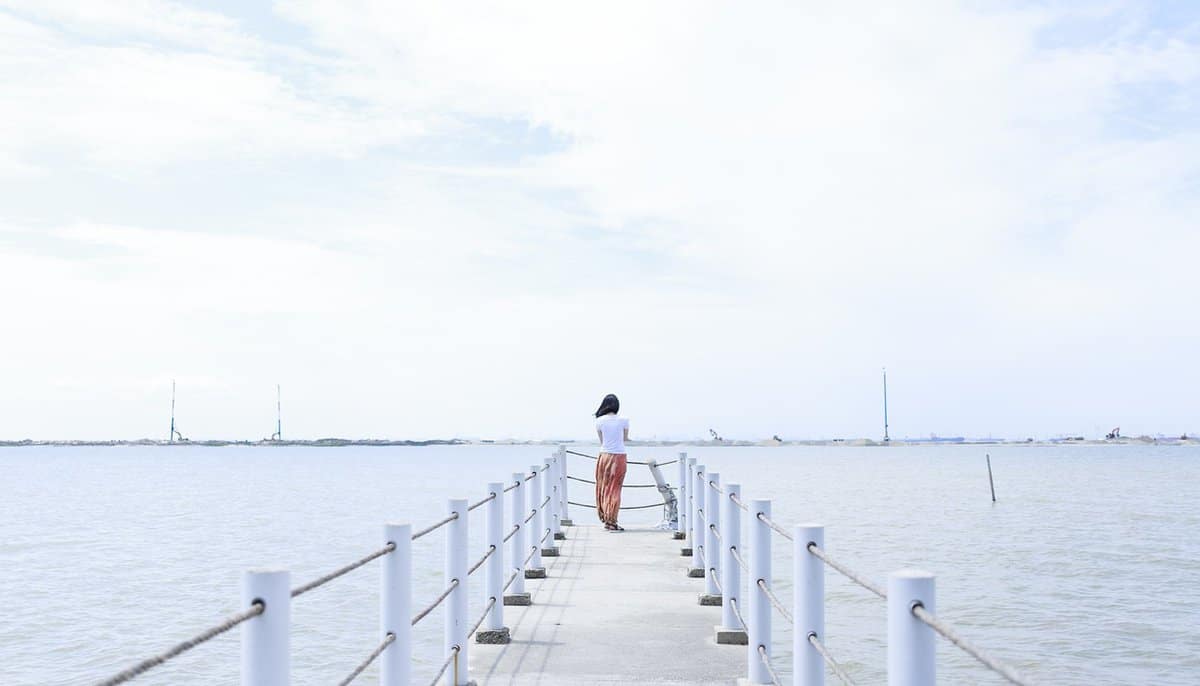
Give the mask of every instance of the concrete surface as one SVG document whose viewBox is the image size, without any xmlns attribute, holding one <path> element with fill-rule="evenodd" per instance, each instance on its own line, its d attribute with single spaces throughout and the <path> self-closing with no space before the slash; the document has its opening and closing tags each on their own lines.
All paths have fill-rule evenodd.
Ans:
<svg viewBox="0 0 1200 686">
<path fill-rule="evenodd" d="M 505 623 L 511 630 L 511 643 L 504 645 L 472 645 L 470 676 L 482 686 L 507 684 L 520 686 L 541 685 L 682 684 L 702 685 L 733 684 L 744 674 L 745 647 L 714 644 L 713 625 L 720 622 L 719 608 L 697 606 L 696 597 L 704 582 L 686 577 L 689 560 L 680 559 L 670 531 L 631 528 L 621 533 L 607 533 L 598 525 L 573 527 L 571 538 L 560 547 L 560 557 L 545 561 L 549 577 L 525 584 L 533 596 L 531 606 L 505 608 Z"/>
</svg>

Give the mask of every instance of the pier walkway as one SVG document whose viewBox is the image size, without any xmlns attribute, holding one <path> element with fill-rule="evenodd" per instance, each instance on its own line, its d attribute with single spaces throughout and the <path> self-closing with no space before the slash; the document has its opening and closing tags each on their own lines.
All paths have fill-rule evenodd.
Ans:
<svg viewBox="0 0 1200 686">
<path fill-rule="evenodd" d="M 511 644 L 472 646 L 470 673 L 480 685 L 594 684 L 732 684 L 745 673 L 746 646 L 714 644 L 712 627 L 720 621 L 720 608 L 699 606 L 697 597 L 703 586 L 687 576 L 688 558 L 679 557 L 679 542 L 671 540 L 671 533 L 658 529 L 632 529 L 610 534 L 598 525 L 565 527 L 566 540 L 559 541 L 560 557 L 546 559 L 547 579 L 527 582 L 533 605 L 506 608 L 505 619 L 512 632 Z"/>
<path fill-rule="evenodd" d="M 827 674 L 846 686 L 856 684 L 825 645 L 825 568 L 851 580 L 886 606 L 888 686 L 935 686 L 936 678 L 935 640 L 939 636 L 1012 684 L 1030 685 L 1014 668 L 977 646 L 936 613 L 933 574 L 913 568 L 893 571 L 884 587 L 842 563 L 826 547 L 823 525 L 784 526 L 772 519 L 771 500 L 743 499 L 741 488 L 683 454 L 669 462 L 629 462 L 647 468 L 654 483 L 625 483 L 624 489 L 655 488 L 663 503 L 625 506 L 621 509 L 663 508 L 663 527 L 610 533 L 595 525 L 572 526 L 568 504 L 583 514 L 593 505 L 568 498 L 568 481 L 595 483 L 568 470 L 567 454 L 596 459 L 561 447 L 554 455 L 501 481 L 490 482 L 482 499 L 449 498 L 444 517 L 419 528 L 408 522 L 383 525 L 380 542 L 361 557 L 296 586 L 287 570 L 249 570 L 242 578 L 242 610 L 96 684 L 118 686 L 240 626 L 242 638 L 241 686 L 291 686 L 291 603 L 371 564 L 380 576 L 378 643 L 363 646 L 361 656 L 342 656 L 348 673 L 337 686 L 347 686 L 364 674 L 382 686 L 593 684 L 756 684 L 825 686 Z M 443 539 L 445 589 L 431 599 L 413 597 L 414 545 L 429 546 L 432 537 Z M 442 661 L 434 674 L 414 675 L 413 626 L 440 617 L 443 630 Z M 772 656 L 772 623 L 791 627 L 791 670 Z M 791 552 L 791 569 L 772 571 L 772 539 L 781 539 Z M 791 572 L 791 603 L 777 596 L 775 579 Z M 483 531 L 483 550 L 471 550 L 468 530 L 472 523 Z M 678 472 L 675 487 L 668 483 L 663 469 L 672 464 Z"/>
</svg>

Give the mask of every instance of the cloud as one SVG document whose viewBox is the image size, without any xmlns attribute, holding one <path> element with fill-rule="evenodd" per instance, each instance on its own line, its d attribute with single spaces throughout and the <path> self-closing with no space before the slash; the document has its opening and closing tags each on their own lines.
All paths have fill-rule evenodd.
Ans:
<svg viewBox="0 0 1200 686">
<path fill-rule="evenodd" d="M 1174 266 L 1200 249 L 1195 229 L 1200 58 L 1196 16 L 1167 20 L 1121 6 L 1078 9 L 1062 4 L 809 7 L 790 3 L 735 8 L 685 3 L 577 5 L 330 3 L 285 0 L 276 11 L 303 39 L 256 34 L 239 18 L 168 3 L 11 3 L 1 13 L 0 174 L 10 175 L 7 226 L 21 228 L 19 247 L 0 258 L 10 288 L 37 286 L 13 311 L 43 323 L 53 311 L 83 322 L 120 321 L 142 336 L 131 355 L 100 341 L 72 377 L 88 379 L 85 363 L 101 363 L 137 378 L 165 378 L 190 359 L 194 378 L 226 379 L 224 389 L 246 394 L 282 375 L 311 380 L 309 425 L 379 435 L 401 413 L 408 431 L 553 434 L 577 419 L 565 406 L 620 387 L 663 434 L 697 435 L 713 421 L 730 435 L 872 433 L 877 367 L 887 364 L 896 374 L 899 432 L 1078 432 L 1090 416 L 1145 416 L 1133 399 L 1198 376 L 1182 342 L 1197 339 L 1195 270 Z M 153 311 L 204 323 L 203 337 L 174 324 L 161 332 L 139 320 Z M 1173 431 L 1188 415 L 1164 403 L 1144 429 Z M 211 431 L 243 424 L 213 400 Z M 322 405 L 317 388 L 356 399 L 336 411 Z M 51 364 L 43 360 L 21 378 L 33 385 Z M 1123 365 L 1121 385 L 1091 383 Z M 391 383 L 412 391 L 402 399 L 378 389 Z"/>
</svg>

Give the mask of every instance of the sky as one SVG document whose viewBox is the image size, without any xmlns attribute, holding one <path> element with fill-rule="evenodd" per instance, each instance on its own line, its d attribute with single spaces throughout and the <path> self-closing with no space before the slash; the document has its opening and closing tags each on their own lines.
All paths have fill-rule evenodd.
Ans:
<svg viewBox="0 0 1200 686">
<path fill-rule="evenodd" d="M 284 438 L 587 438 L 592 414 L 604 393 L 618 393 L 635 438 L 828 438 L 882 435 L 881 370 L 887 367 L 891 436 L 1031 436 L 1200 433 L 1200 6 L 1190 2 L 641 3 L 401 3 L 377 0 L 245 2 L 0 0 L 0 439 L 167 438 L 173 379 L 179 429 L 190 438 L 266 438 L 274 429 L 276 383 L 282 387 Z"/>
</svg>

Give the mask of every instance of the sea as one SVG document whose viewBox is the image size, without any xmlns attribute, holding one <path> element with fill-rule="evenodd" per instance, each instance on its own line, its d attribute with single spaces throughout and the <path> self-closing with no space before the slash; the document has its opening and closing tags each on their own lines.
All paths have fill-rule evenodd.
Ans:
<svg viewBox="0 0 1200 686">
<path fill-rule="evenodd" d="M 684 450 L 728 483 L 741 483 L 744 499 L 770 498 L 777 522 L 824 524 L 827 553 L 882 585 L 894 570 L 914 566 L 936 574 L 937 613 L 971 640 L 1040 684 L 1200 684 L 1200 447 L 1143 445 L 930 445 L 871 447 L 631 447 L 630 459 L 668 461 Z M 319 576 L 380 547 L 383 523 L 408 521 L 419 527 L 444 517 L 449 497 L 482 498 L 487 484 L 543 463 L 553 445 L 510 445 L 292 447 L 96 446 L 0 448 L 0 684 L 93 684 L 240 610 L 240 576 L 250 568 L 289 569 L 295 585 Z M 338 683 L 378 642 L 378 568 L 369 565 L 294 600 L 292 640 L 294 684 Z M 826 645 L 858 684 L 886 683 L 886 603 L 831 570 L 827 573 Z M 235 629 L 138 678 L 138 684 L 232 684 L 238 681 L 240 644 Z M 421 607 L 443 588 L 443 538 L 439 531 L 415 542 L 414 605 Z M 937 653 L 940 684 L 998 684 L 1004 681 L 940 638 Z M 415 628 L 416 681 L 428 680 L 440 665 L 441 617 L 437 612 Z M 775 536 L 773 584 L 786 603 L 791 597 L 790 548 Z M 788 677 L 792 636 L 777 617 L 773 663 Z M 628 527 L 660 524 L 660 509 L 630 511 L 621 522 Z M 655 503 L 654 489 L 629 489 L 626 505 Z M 570 499 L 591 504 L 591 485 L 571 480 Z M 594 462 L 571 457 L 570 474 L 591 478 Z M 648 467 L 631 464 L 626 483 L 650 483 Z M 578 524 L 595 522 L 594 512 L 576 505 L 569 513 Z M 474 576 L 470 588 L 472 618 L 482 603 Z M 986 460 L 990 454 L 997 502 L 991 501 Z M 472 526 L 472 547 L 482 552 L 479 526 Z M 376 683 L 374 667 L 355 683 Z M 678 477 L 673 464 L 663 470 L 673 484 Z"/>
</svg>

